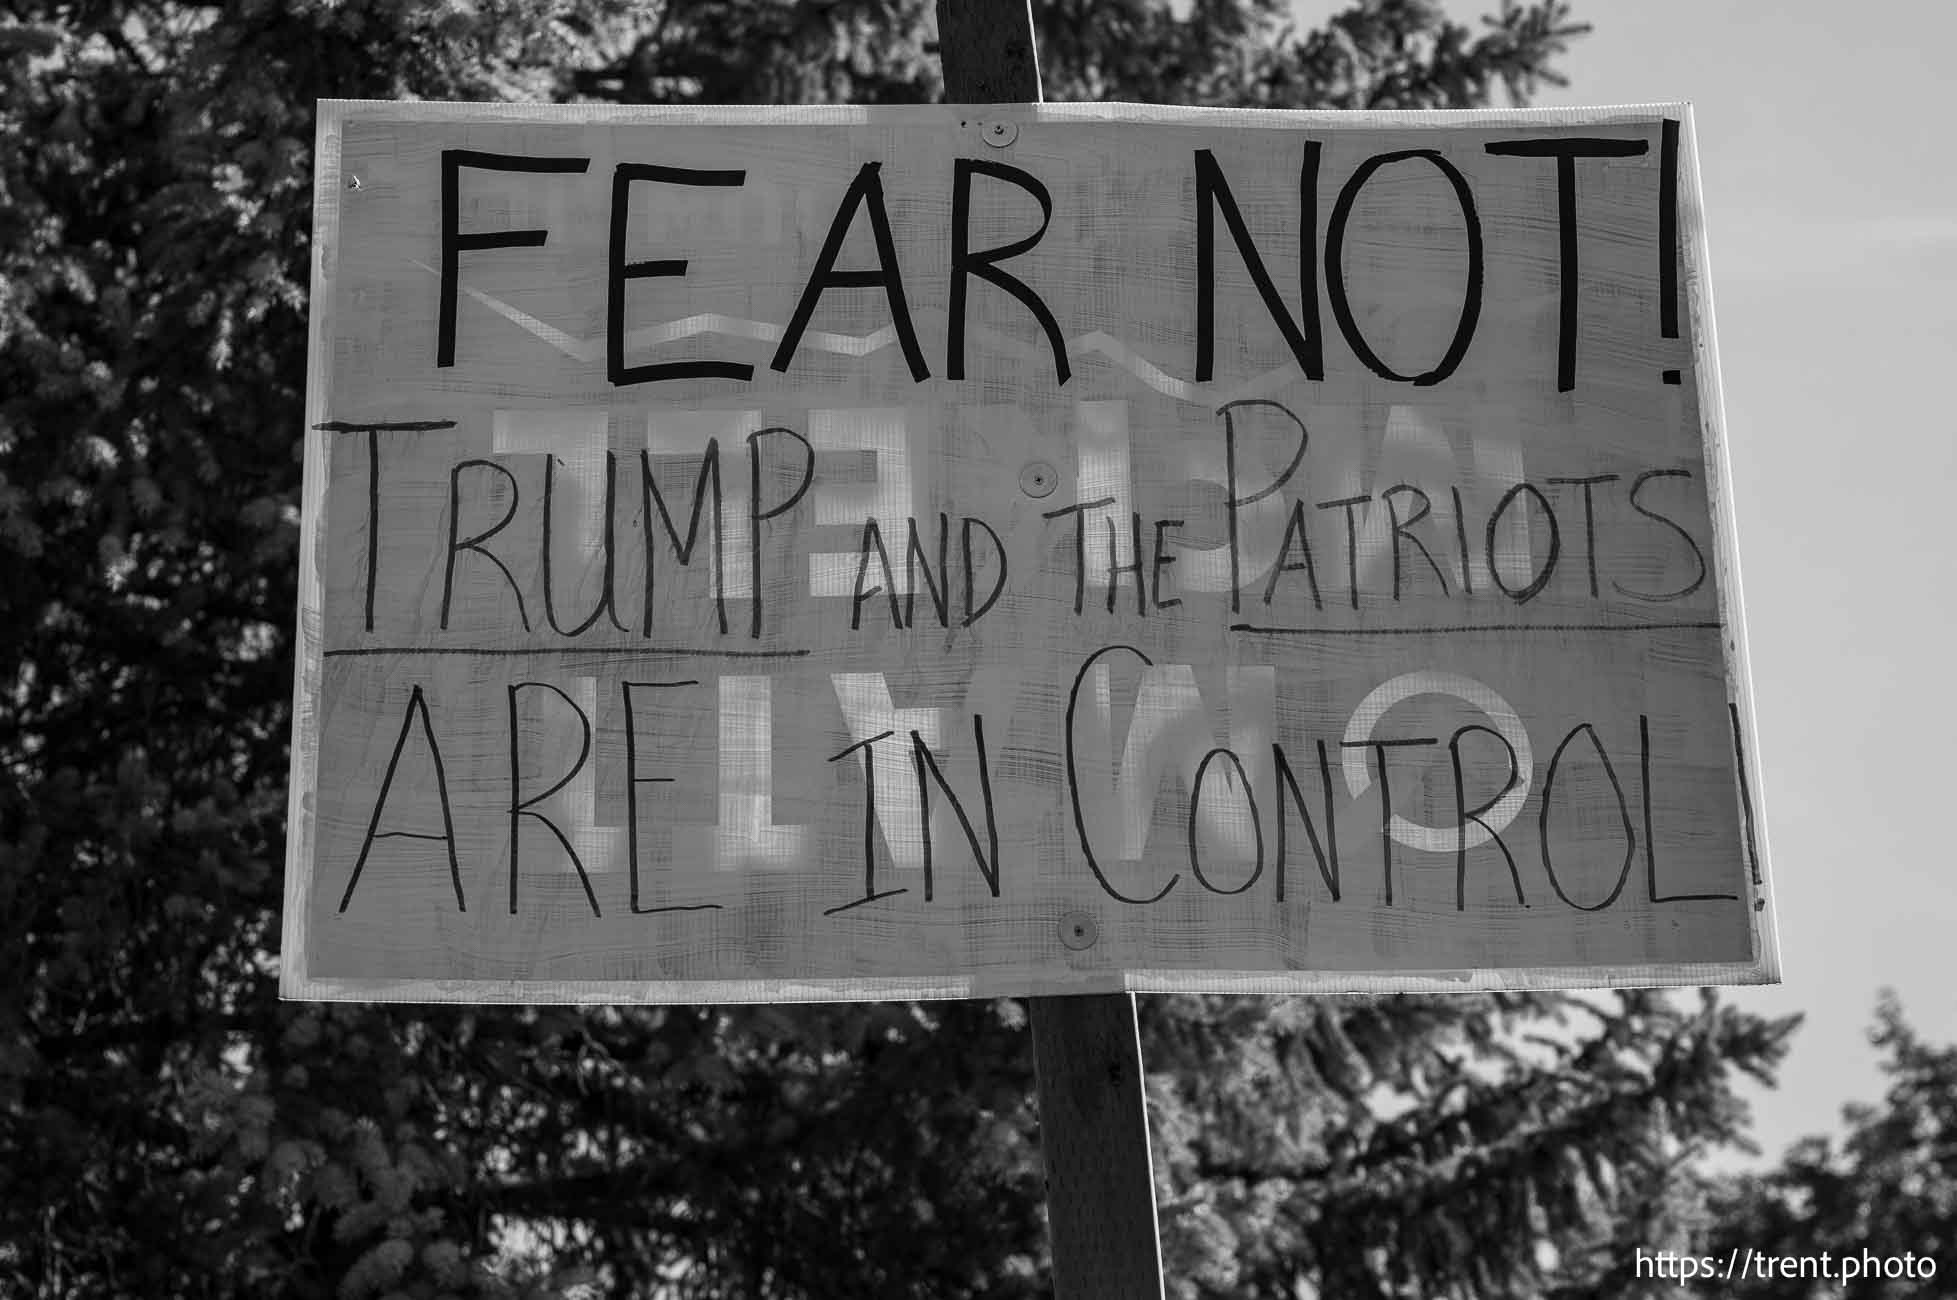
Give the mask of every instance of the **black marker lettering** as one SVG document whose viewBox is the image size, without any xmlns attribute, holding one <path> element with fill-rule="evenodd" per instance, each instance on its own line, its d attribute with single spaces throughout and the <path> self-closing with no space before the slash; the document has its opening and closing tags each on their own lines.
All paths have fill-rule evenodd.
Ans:
<svg viewBox="0 0 1957 1300">
<path fill-rule="evenodd" d="M 368 465 L 368 494 L 365 599 L 365 631 L 374 631 L 379 545 L 380 484 L 381 480 L 379 433 L 384 432 L 422 432 L 455 427 L 455 420 L 392 422 L 366 425 L 326 422 L 314 427 L 331 432 L 363 432 L 367 434 Z"/>
<path fill-rule="evenodd" d="M 1583 501 L 1588 570 L 1589 590 L 1593 599 L 1599 596 L 1596 532 L 1594 516 L 1593 488 L 1596 484 L 1617 481 L 1620 475 L 1608 473 L 1578 478 L 1551 478 L 1546 481 L 1553 485 L 1576 485 L 1581 487 Z"/>
<path fill-rule="evenodd" d="M 1382 378 L 1424 386 L 1438 385 L 1457 369 L 1470 346 L 1481 308 L 1483 285 L 1483 251 L 1482 234 L 1471 190 L 1464 176 L 1437 151 L 1422 149 L 1372 156 L 1356 170 L 1339 193 L 1327 229 L 1325 259 L 1327 296 L 1340 329 L 1357 358 L 1371 371 Z M 1361 334 L 1348 302 L 1343 265 L 1343 244 L 1347 223 L 1361 190 L 1378 170 L 1394 162 L 1423 158 L 1441 171 L 1453 188 L 1461 213 L 1468 245 L 1468 275 L 1456 331 L 1442 360 L 1430 370 L 1414 377 L 1397 373 L 1376 355 Z"/>
<path fill-rule="evenodd" d="M 1148 898 L 1132 898 L 1118 891 L 1103 872 L 1089 844 L 1080 797 L 1074 734 L 1074 720 L 1081 687 L 1091 669 L 1104 656 L 1120 650 L 1132 654 L 1150 667 L 1154 664 L 1141 650 L 1125 645 L 1112 645 L 1096 651 L 1083 662 L 1070 691 L 1065 717 L 1065 755 L 1068 791 L 1077 841 L 1090 869 L 1099 885 L 1110 897 L 1127 904 L 1144 905 L 1155 903 L 1166 897 L 1180 879 L 1180 873 L 1175 873 L 1158 892 Z"/>
<path fill-rule="evenodd" d="M 365 631 L 374 631 L 374 614 L 376 594 L 379 542 L 378 532 L 380 489 L 379 429 L 369 428 L 368 433 L 369 473 L 368 478 L 368 520 L 366 553 L 367 565 L 365 589 Z"/>
<path fill-rule="evenodd" d="M 950 588 L 947 558 L 949 537 L 948 517 L 941 511 L 938 516 L 938 559 L 935 577 L 923 550 L 915 517 L 908 517 L 908 538 L 906 550 L 907 591 L 903 626 L 915 627 L 915 598 L 918 588 L 917 572 L 921 567 L 931 602 L 942 629 L 949 626 L 949 602 Z"/>
<path fill-rule="evenodd" d="M 1273 495 L 1293 476 L 1302 462 L 1309 443 L 1309 433 L 1303 421 L 1287 407 L 1269 399 L 1243 399 L 1227 403 L 1218 409 L 1225 427 L 1226 493 L 1225 500 L 1231 583 L 1231 610 L 1234 615 L 1240 611 L 1240 558 L 1239 511 L 1242 506 L 1253 504 Z M 1235 412 L 1252 408 L 1276 409 L 1298 427 L 1298 442 L 1290 463 L 1269 485 L 1247 496 L 1239 496 L 1237 484 L 1237 454 Z"/>
<path fill-rule="evenodd" d="M 602 916 L 588 873 L 569 839 L 558 825 L 544 814 L 532 810 L 535 805 L 557 794 L 574 779 L 590 755 L 592 735 L 590 721 L 572 698 L 553 684 L 526 681 L 508 685 L 509 751 L 511 803 L 509 813 L 510 861 L 509 892 L 509 911 L 513 916 L 518 910 L 520 863 L 520 833 L 522 817 L 532 817 L 548 828 L 570 858 L 594 915 Z M 578 718 L 582 731 L 580 755 L 570 769 L 549 789 L 527 799 L 520 799 L 520 732 L 518 716 L 518 699 L 520 691 L 530 688 L 548 690 L 569 705 Z"/>
<path fill-rule="evenodd" d="M 870 903 L 909 892 L 903 888 L 878 892 L 875 887 L 875 853 L 877 833 L 874 744 L 895 734 L 893 730 L 885 730 L 877 735 L 850 745 L 829 758 L 828 762 L 836 762 L 859 750 L 863 752 L 865 779 L 865 800 L 863 848 L 865 877 L 863 896 L 846 904 L 824 910 L 823 916 L 836 915 Z"/>
<path fill-rule="evenodd" d="M 803 436 L 785 427 L 769 427 L 750 434 L 747 439 L 750 468 L 749 525 L 751 562 L 749 575 L 752 589 L 751 639 L 761 635 L 764 588 L 761 560 L 762 543 L 761 522 L 785 514 L 801 500 L 812 482 L 816 456 L 813 448 Z M 781 503 L 764 511 L 761 507 L 761 467 L 760 440 L 770 435 L 781 435 L 794 439 L 801 447 L 806 457 L 799 481 L 791 494 Z"/>
<path fill-rule="evenodd" d="M 1281 902 L 1286 898 L 1286 837 L 1285 796 L 1287 790 L 1301 817 L 1323 882 L 1333 901 L 1340 901 L 1340 880 L 1335 809 L 1332 797 L 1332 780 L 1326 743 L 1321 738 L 1316 743 L 1322 782 L 1322 810 L 1327 824 L 1325 841 L 1321 842 L 1282 745 L 1273 742 L 1272 748 L 1277 777 L 1276 863 L 1276 899 Z"/>
<path fill-rule="evenodd" d="M 1007 578 L 1007 556 L 1001 540 L 991 527 L 977 518 L 966 516 L 961 521 L 961 545 L 965 574 L 964 627 L 970 627 L 996 604 L 1004 590 Z M 973 605 L 976 573 L 972 542 L 972 529 L 974 525 L 983 530 L 989 538 L 999 566 L 994 587 L 982 605 L 975 610 Z"/>
<path fill-rule="evenodd" d="M 400 732 L 391 753 L 376 800 L 368 828 L 338 908 L 340 914 L 346 911 L 362 874 L 374 841 L 379 838 L 406 838 L 436 840 L 445 843 L 451 879 L 459 911 L 466 912 L 456 848 L 456 839 L 442 756 L 432 726 L 422 687 L 416 684 L 411 689 Z M 444 824 L 443 834 L 402 831 L 379 832 L 378 827 L 407 740 L 410 727 L 418 712 L 435 771 L 437 792 Z"/>
<path fill-rule="evenodd" d="M 1659 202 L 1659 249 L 1661 337 L 1674 340 L 1679 336 L 1678 315 L 1678 260 L 1677 199 L 1680 121 L 1673 119 L 1663 119 L 1661 125 L 1661 172 Z M 1678 369 L 1665 369 L 1660 376 L 1667 385 L 1679 385 L 1683 377 Z"/>
<path fill-rule="evenodd" d="M 450 472 L 450 496 L 449 527 L 440 626 L 445 632 L 449 625 L 456 555 L 463 550 L 473 551 L 487 558 L 504 576 L 517 600 L 521 625 L 526 632 L 530 630 L 521 589 L 515 578 L 499 558 L 481 545 L 504 528 L 514 519 L 518 509 L 520 495 L 515 477 L 503 466 L 493 461 L 473 459 L 457 464 Z M 463 471 L 472 468 L 486 468 L 502 475 L 511 490 L 510 504 L 502 519 L 488 529 L 464 541 L 457 541 L 461 503 L 459 483 Z"/>
<path fill-rule="evenodd" d="M 1195 150 L 1194 158 L 1197 192 L 1197 383 L 1211 382 L 1214 374 L 1215 326 L 1215 270 L 1214 215 L 1219 209 L 1253 284 L 1306 377 L 1315 382 L 1324 379 L 1315 276 L 1316 193 L 1321 147 L 1319 141 L 1306 141 L 1299 176 L 1299 243 L 1301 328 L 1278 293 L 1242 217 L 1226 180 L 1210 149 Z"/>
<path fill-rule="evenodd" d="M 1457 813 L 1457 911 L 1465 910 L 1467 863 L 1467 825 L 1471 821 L 1480 826 L 1500 850 L 1507 864 L 1518 903 L 1528 908 L 1516 861 L 1499 832 L 1482 818 L 1514 789 L 1520 778 L 1517 754 L 1506 738 L 1498 731 L 1476 723 L 1458 728 L 1449 739 L 1450 760 L 1452 764 Z M 1460 745 L 1463 736 L 1476 732 L 1492 736 L 1502 744 L 1508 759 L 1509 771 L 1501 790 L 1475 809 L 1466 807 L 1465 778 Z"/>
<path fill-rule="evenodd" d="M 567 632 L 558 624 L 554 607 L 552 546 L 555 454 L 546 454 L 544 496 L 542 518 L 541 564 L 545 611 L 548 626 L 560 635 L 577 636 L 592 627 L 602 615 L 620 632 L 628 630 L 617 617 L 614 583 L 616 554 L 614 516 L 616 481 L 615 454 L 608 450 L 606 454 L 606 484 L 604 499 L 602 594 L 589 616 L 581 623 Z"/>
<path fill-rule="evenodd" d="M 704 170 L 624 162 L 616 167 L 612 186 L 607 284 L 607 372 L 610 383 L 616 386 L 690 378 L 729 378 L 744 381 L 752 379 L 753 367 L 747 364 L 706 360 L 682 361 L 627 366 L 624 361 L 625 337 L 624 323 L 626 282 L 634 278 L 683 277 L 688 263 L 683 259 L 666 259 L 626 263 L 625 252 L 631 185 L 639 181 L 705 187 L 739 188 L 745 181 L 744 170 Z"/>
<path fill-rule="evenodd" d="M 1432 505 L 1426 493 L 1419 488 L 1406 484 L 1397 484 L 1382 492 L 1380 499 L 1387 507 L 1391 524 L 1393 548 L 1393 599 L 1400 600 L 1402 581 L 1402 539 L 1413 545 L 1427 562 L 1441 587 L 1443 595 L 1448 594 L 1448 584 L 1442 571 L 1425 545 L 1408 530 L 1415 524 L 1429 517 Z M 1394 494 L 1404 492 L 1418 498 L 1417 512 L 1403 521 L 1393 503 Z"/>
<path fill-rule="evenodd" d="M 1659 894 L 1655 856 L 1656 841 L 1653 807 L 1653 787 L 1651 769 L 1651 742 L 1648 715 L 1641 714 L 1639 719 L 1640 739 L 1640 765 L 1643 825 L 1648 898 L 1652 903 L 1678 901 L 1738 900 L 1740 895 L 1724 893 L 1665 895 Z M 1747 829 L 1751 850 L 1751 825 Z"/>
<path fill-rule="evenodd" d="M 1381 824 L 1380 835 L 1383 859 L 1384 901 L 1386 906 L 1392 907 L 1394 900 L 1393 863 L 1391 825 L 1393 818 L 1387 762 L 1388 751 L 1392 749 L 1438 744 L 1436 737 L 1418 738 L 1370 739 L 1365 741 L 1341 742 L 1343 748 L 1369 748 L 1373 751 L 1381 805 Z"/>
<path fill-rule="evenodd" d="M 1622 787 L 1592 723 L 1580 723 L 1565 736 L 1553 754 L 1544 778 L 1539 822 L 1542 862 L 1553 889 L 1559 898 L 1571 907 L 1590 912 L 1604 910 L 1617 900 L 1627 881 L 1635 854 L 1637 840 Z M 1618 878 L 1610 892 L 1601 902 L 1591 905 L 1578 904 L 1564 890 L 1555 870 L 1550 850 L 1550 816 L 1553 804 L 1553 785 L 1560 761 L 1566 749 L 1580 734 L 1586 735 L 1603 766 L 1617 799 L 1625 840 L 1625 853 Z"/>
<path fill-rule="evenodd" d="M 1728 707 L 1733 741 L 1734 755 L 1744 818 L 1746 841 L 1752 882 L 1756 889 L 1764 883 L 1760 867 L 1754 819 L 1753 801 L 1751 796 L 1742 727 L 1737 704 L 1729 701 Z"/>
<path fill-rule="evenodd" d="M 1286 528 L 1262 601 L 1268 606 L 1272 603 L 1274 593 L 1283 574 L 1301 570 L 1307 574 L 1314 609 L 1322 611 L 1323 604 L 1305 518 L 1305 501 L 1294 499 Z M 1303 553 L 1302 562 L 1286 562 L 1294 539 Z"/>
<path fill-rule="evenodd" d="M 589 158 L 529 157 L 450 149 L 441 152 L 440 294 L 436 356 L 436 367 L 454 366 L 459 265 L 459 252 L 514 247 L 540 247 L 546 245 L 548 232 L 540 229 L 474 234 L 459 233 L 461 168 L 535 174 L 569 174 L 586 172 Z"/>
<path fill-rule="evenodd" d="M 1613 582 L 1614 588 L 1622 594 L 1641 600 L 1657 603 L 1679 600 L 1697 591 L 1707 577 L 1708 569 L 1704 554 L 1689 532 L 1675 520 L 1641 504 L 1639 494 L 1649 480 L 1656 478 L 1691 478 L 1688 470 L 1650 470 L 1642 473 L 1635 479 L 1629 494 L 1630 504 L 1639 514 L 1669 527 L 1683 540 L 1692 553 L 1699 569 L 1695 578 L 1685 586 L 1669 593 L 1647 593 L 1636 591 Z"/>
<path fill-rule="evenodd" d="M 955 161 L 952 227 L 952 258 L 947 336 L 947 379 L 963 380 L 967 277 L 973 274 L 1008 292 L 1031 311 L 1046 336 L 1054 358 L 1058 385 L 1065 386 L 1072 374 L 1062 334 L 1052 314 L 1035 291 L 996 264 L 1032 250 L 1046 233 L 1052 214 L 1052 201 L 1046 186 L 1027 172 L 1004 164 L 961 157 Z M 997 248 L 975 252 L 969 250 L 970 176 L 975 172 L 1017 185 L 1035 199 L 1042 211 L 1039 229 L 1029 236 Z"/>
<path fill-rule="evenodd" d="M 861 605 L 878 593 L 886 594 L 893 626 L 901 630 L 905 625 L 902 608 L 898 605 L 890 563 L 876 519 L 872 517 L 866 519 L 862 532 L 859 553 L 859 567 L 852 596 L 851 630 L 859 630 Z M 873 548 L 882 569 L 883 584 L 865 589 L 864 583 L 868 573 Z"/>
<path fill-rule="evenodd" d="M 1472 564 L 1468 541 L 1466 515 L 1459 486 L 1454 486 L 1450 488 L 1454 511 L 1454 516 L 1461 567 L 1461 582 L 1464 595 L 1472 595 Z"/>
<path fill-rule="evenodd" d="M 688 533 L 683 544 L 654 477 L 650 451 L 641 451 L 643 530 L 646 554 L 645 605 L 642 636 L 651 637 L 655 604 L 653 522 L 655 509 L 682 566 L 690 566 L 710 483 L 712 488 L 713 518 L 713 588 L 720 633 L 728 632 L 724 579 L 723 498 L 718 439 L 708 439 L 695 484 Z"/>
<path fill-rule="evenodd" d="M 361 432 L 367 434 L 368 464 L 368 493 L 365 600 L 365 630 L 373 632 L 377 581 L 379 541 L 378 534 L 380 506 L 380 465 L 379 434 L 383 432 L 423 432 L 453 428 L 457 422 L 451 420 L 388 422 L 364 424 L 335 421 L 322 422 L 312 427 L 325 432 Z"/>
<path fill-rule="evenodd" d="M 1118 563 L 1118 530 L 1113 518 L 1106 519 L 1109 554 L 1106 611 L 1112 614 L 1116 603 L 1120 575 L 1125 572 L 1134 574 L 1138 614 L 1145 617 L 1147 612 L 1147 593 L 1144 582 L 1141 543 L 1141 515 L 1131 512 L 1132 549 L 1133 561 L 1130 565 Z"/>
<path fill-rule="evenodd" d="M 1072 514 L 1075 518 L 1075 588 L 1074 611 L 1078 616 L 1084 611 L 1085 567 L 1084 521 L 1087 512 L 1112 505 L 1116 498 L 1109 496 L 1090 502 L 1078 503 L 1043 513 L 1042 517 L 1049 520 Z"/>
<path fill-rule="evenodd" d="M 879 178 L 880 162 L 865 162 L 841 202 L 816 263 L 770 366 L 778 372 L 786 372 L 822 293 L 831 288 L 880 287 L 884 290 L 898 338 L 915 383 L 930 377 L 916 336 L 907 304 Z M 834 265 L 859 205 L 867 207 L 878 255 L 877 269 L 838 271 Z"/>
<path fill-rule="evenodd" d="M 1160 594 L 1162 573 L 1164 568 L 1177 562 L 1177 557 L 1166 553 L 1163 548 L 1164 537 L 1167 530 L 1184 526 L 1186 521 L 1182 519 L 1159 519 L 1154 522 L 1154 545 L 1151 574 L 1151 594 L 1152 602 L 1157 610 L 1179 605 L 1183 602 L 1178 596 L 1164 600 Z"/>
<path fill-rule="evenodd" d="M 1203 887 L 1211 892 L 1223 895 L 1237 895 L 1250 888 L 1261 876 L 1265 863 L 1265 854 L 1260 815 L 1247 773 L 1238 757 L 1229 748 L 1217 747 L 1207 752 L 1198 763 L 1193 780 L 1187 824 L 1187 845 L 1189 862 L 1192 872 Z M 1255 837 L 1255 861 L 1253 870 L 1243 882 L 1234 888 L 1221 888 L 1211 882 L 1203 871 L 1198 848 L 1198 821 L 1206 774 L 1210 763 L 1219 756 L 1225 758 L 1235 769 L 1248 808 Z"/>
<path fill-rule="evenodd" d="M 1578 158 L 1632 157 L 1647 153 L 1646 141 L 1566 137 L 1547 138 L 1488 143 L 1483 147 L 1490 155 L 1540 158 L 1553 156 L 1557 164 L 1560 264 L 1560 302 L 1557 391 L 1571 391 L 1575 385 L 1579 279 L 1575 163 Z"/>
<path fill-rule="evenodd" d="M 1357 545 L 1355 509 L 1371 500 L 1370 495 L 1362 495 L 1316 503 L 1319 509 L 1343 508 L 1345 512 L 1346 538 L 1346 552 L 1351 608 L 1359 609 L 1359 596 L 1357 562 Z"/>
<path fill-rule="evenodd" d="M 1517 603 L 1525 603 L 1535 597 L 1545 588 L 1553 573 L 1560 554 L 1560 533 L 1554 511 L 1545 495 L 1532 484 L 1525 481 L 1512 486 L 1503 496 L 1489 519 L 1486 531 L 1486 544 L 1491 577 L 1498 588 Z M 1534 498 L 1549 523 L 1549 540 L 1547 557 L 1526 586 L 1517 589 L 1508 587 L 1495 560 L 1496 539 L 1502 517 L 1525 491 Z"/>
<path fill-rule="evenodd" d="M 911 731 L 913 765 L 919 785 L 926 901 L 933 898 L 933 844 L 930 827 L 931 817 L 929 779 L 934 780 L 949 803 L 965 835 L 992 897 L 1000 897 L 1000 868 L 999 841 L 981 716 L 974 714 L 973 727 L 983 805 L 987 831 L 987 848 L 983 849 L 962 804 L 918 731 Z"/>
<path fill-rule="evenodd" d="M 675 777 L 639 777 L 637 764 L 636 726 L 632 694 L 633 687 L 649 689 L 691 687 L 701 685 L 697 679 L 645 682 L 621 681 L 623 701 L 626 755 L 626 802 L 627 810 L 629 911 L 636 915 L 723 909 L 721 904 L 705 904 L 640 907 L 639 828 L 637 790 L 640 785 L 674 783 Z"/>
</svg>

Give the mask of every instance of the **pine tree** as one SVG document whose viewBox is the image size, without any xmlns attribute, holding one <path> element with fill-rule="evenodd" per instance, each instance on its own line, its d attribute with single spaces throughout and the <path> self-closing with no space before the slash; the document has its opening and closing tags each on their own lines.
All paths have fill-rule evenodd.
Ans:
<svg viewBox="0 0 1957 1300">
<path fill-rule="evenodd" d="M 925 102 L 940 95 L 929 6 L 918 0 L 611 0 L 15 2 L 0 28 L 0 636 L 13 670 L 0 748 L 0 1290 L 46 1296 L 1034 1296 L 1046 1288 L 1037 1132 L 1023 1007 L 1015 1002 L 777 1008 L 479 1009 L 280 1004 L 275 997 L 290 687 L 314 102 L 318 97 Z M 1662 1213 L 1672 1164 L 1738 1131 L 1729 1072 L 1770 1070 L 1788 1032 L 1711 1003 L 1690 1014 L 1652 996 L 1483 995 L 1446 998 L 1144 1001 L 1169 1272 L 1181 1295 L 1520 1295 L 1609 1273 L 1611 1215 Z M 1277 106 L 1458 107 L 1532 94 L 1577 28 L 1562 3 L 1510 4 L 1478 35 L 1423 0 L 1365 0 L 1300 36 L 1274 0 L 1199 0 L 1183 14 L 1146 0 L 1068 0 L 1038 6 L 1048 95 Z"/>
<path fill-rule="evenodd" d="M 1820 1294 L 1849 1300 L 1914 1300 L 1951 1294 L 1953 1283 L 1946 1270 L 1957 1271 L 1957 1046 L 1927 1044 L 1907 1021 L 1894 994 L 1883 995 L 1869 1039 L 1879 1053 L 1888 1088 L 1882 1105 L 1852 1104 L 1843 1109 L 1846 1132 L 1838 1143 L 1819 1136 L 1802 1139 L 1766 1172 L 1726 1180 L 1713 1191 L 1710 1229 L 1700 1237 L 1700 1252 L 1724 1266 L 1749 1250 L 1774 1258 L 1796 1260 L 1795 1275 L 1760 1278 L 1758 1271 L 1734 1266 L 1735 1279 L 1700 1285 L 1698 1292 L 1768 1300 L 1806 1300 Z M 1824 1254 L 1836 1270 L 1852 1258 L 1857 1275 L 1848 1281 L 1819 1279 L 1815 1271 Z"/>
</svg>

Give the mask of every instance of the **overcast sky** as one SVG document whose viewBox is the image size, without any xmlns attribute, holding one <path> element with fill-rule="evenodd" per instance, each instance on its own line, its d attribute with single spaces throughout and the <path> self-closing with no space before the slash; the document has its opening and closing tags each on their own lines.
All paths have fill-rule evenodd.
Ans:
<svg viewBox="0 0 1957 1300">
<path fill-rule="evenodd" d="M 1895 987 L 1916 1027 L 1937 1041 L 1957 1041 L 1954 839 L 1936 827 L 1957 809 L 1957 714 L 1950 677 L 1957 623 L 1951 520 L 1957 512 L 1957 431 L 1938 392 L 1957 369 L 1957 177 L 1945 128 L 1957 6 L 1930 0 L 1873 7 L 1809 0 L 1575 0 L 1575 16 L 1595 25 L 1564 64 L 1572 83 L 1537 100 L 1544 106 L 1692 101 L 1700 149 L 1760 744 L 1759 761 L 1786 980 L 1780 988 L 1740 991 L 1735 1000 L 1759 1012 L 1807 1012 L 1779 1091 L 1755 1100 L 1756 1131 L 1772 1152 L 1804 1133 L 1836 1130 L 1841 1103 L 1881 1095 L 1867 1030 L 1879 986 Z M 1455 15 L 1471 20 L 1495 7 L 1493 0 L 1448 0 Z M 1332 6 L 1300 0 L 1300 17 L 1316 23 Z"/>
</svg>

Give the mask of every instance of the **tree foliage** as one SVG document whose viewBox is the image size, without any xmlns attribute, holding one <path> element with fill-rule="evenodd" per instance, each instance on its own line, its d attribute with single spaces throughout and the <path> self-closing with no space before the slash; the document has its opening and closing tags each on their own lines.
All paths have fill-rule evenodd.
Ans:
<svg viewBox="0 0 1957 1300">
<path fill-rule="evenodd" d="M 1019 1003 L 737 1008 L 481 1009 L 279 1004 L 275 990 L 289 719 L 314 101 L 319 97 L 922 102 L 940 95 L 931 9 L 920 0 L 474 0 L 15 0 L 0 32 L 0 636 L 10 677 L 0 748 L 0 1290 L 44 1296 L 1006 1296 L 1039 1294 L 1047 1274 L 1030 1057 Z M 1522 994 L 1388 999 L 1147 999 L 1144 1023 L 1169 1272 L 1179 1296 L 1293 1296 L 1518 1295 L 1598 1281 L 1617 1242 L 1607 1225 L 1667 1213 L 1667 1171 L 1739 1130 L 1730 1072 L 1770 1070 L 1788 1032 L 1708 1001 L 1692 1012 L 1643 993 L 1602 1000 Z M 1048 95 L 1295 107 L 1465 106 L 1534 93 L 1577 28 L 1560 0 L 1505 6 L 1479 33 L 1448 21 L 1428 0 L 1366 0 L 1297 35 L 1277 0 L 1057 0 L 1037 6 Z"/>
<path fill-rule="evenodd" d="M 1847 1133 L 1838 1143 L 1815 1136 L 1796 1143 L 1776 1166 L 1762 1174 L 1730 1180 L 1718 1190 L 1705 1252 L 1721 1262 L 1749 1248 L 1767 1256 L 1813 1259 L 1825 1253 L 1836 1261 L 1853 1258 L 1861 1275 L 1844 1285 L 1807 1276 L 1744 1279 L 1719 1288 L 1719 1293 L 1756 1300 L 1808 1300 L 1823 1295 L 1850 1300 L 1902 1300 L 1951 1294 L 1950 1276 L 1924 1278 L 1920 1272 L 1891 1276 L 1885 1256 L 1900 1260 L 1908 1252 L 1949 1269 L 1957 1269 L 1957 1046 L 1930 1046 L 1910 1027 L 1893 995 L 1882 998 L 1870 1036 L 1889 1084 L 1883 1105 L 1854 1104 L 1844 1108 Z"/>
</svg>

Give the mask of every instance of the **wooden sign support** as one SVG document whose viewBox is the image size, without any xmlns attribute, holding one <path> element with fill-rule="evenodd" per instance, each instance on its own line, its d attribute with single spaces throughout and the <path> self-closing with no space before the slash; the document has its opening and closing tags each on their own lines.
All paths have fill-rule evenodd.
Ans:
<svg viewBox="0 0 1957 1300">
<path fill-rule="evenodd" d="M 1029 999 L 1037 1069 L 1042 1150 L 1046 1171 L 1050 1236 L 1058 1300 L 1107 1300 L 1162 1297 L 1161 1267 L 1135 999 L 1131 993 Z"/>
<path fill-rule="evenodd" d="M 1146 1300 L 1163 1296 L 1159 1244 L 1135 997 L 1130 993 L 1028 999 L 1035 1052 L 1053 1267 L 1057 1300 Z M 1029 0 L 937 0 L 937 13 L 946 102 L 965 104 L 1037 102 L 1043 97 Z"/>
</svg>

